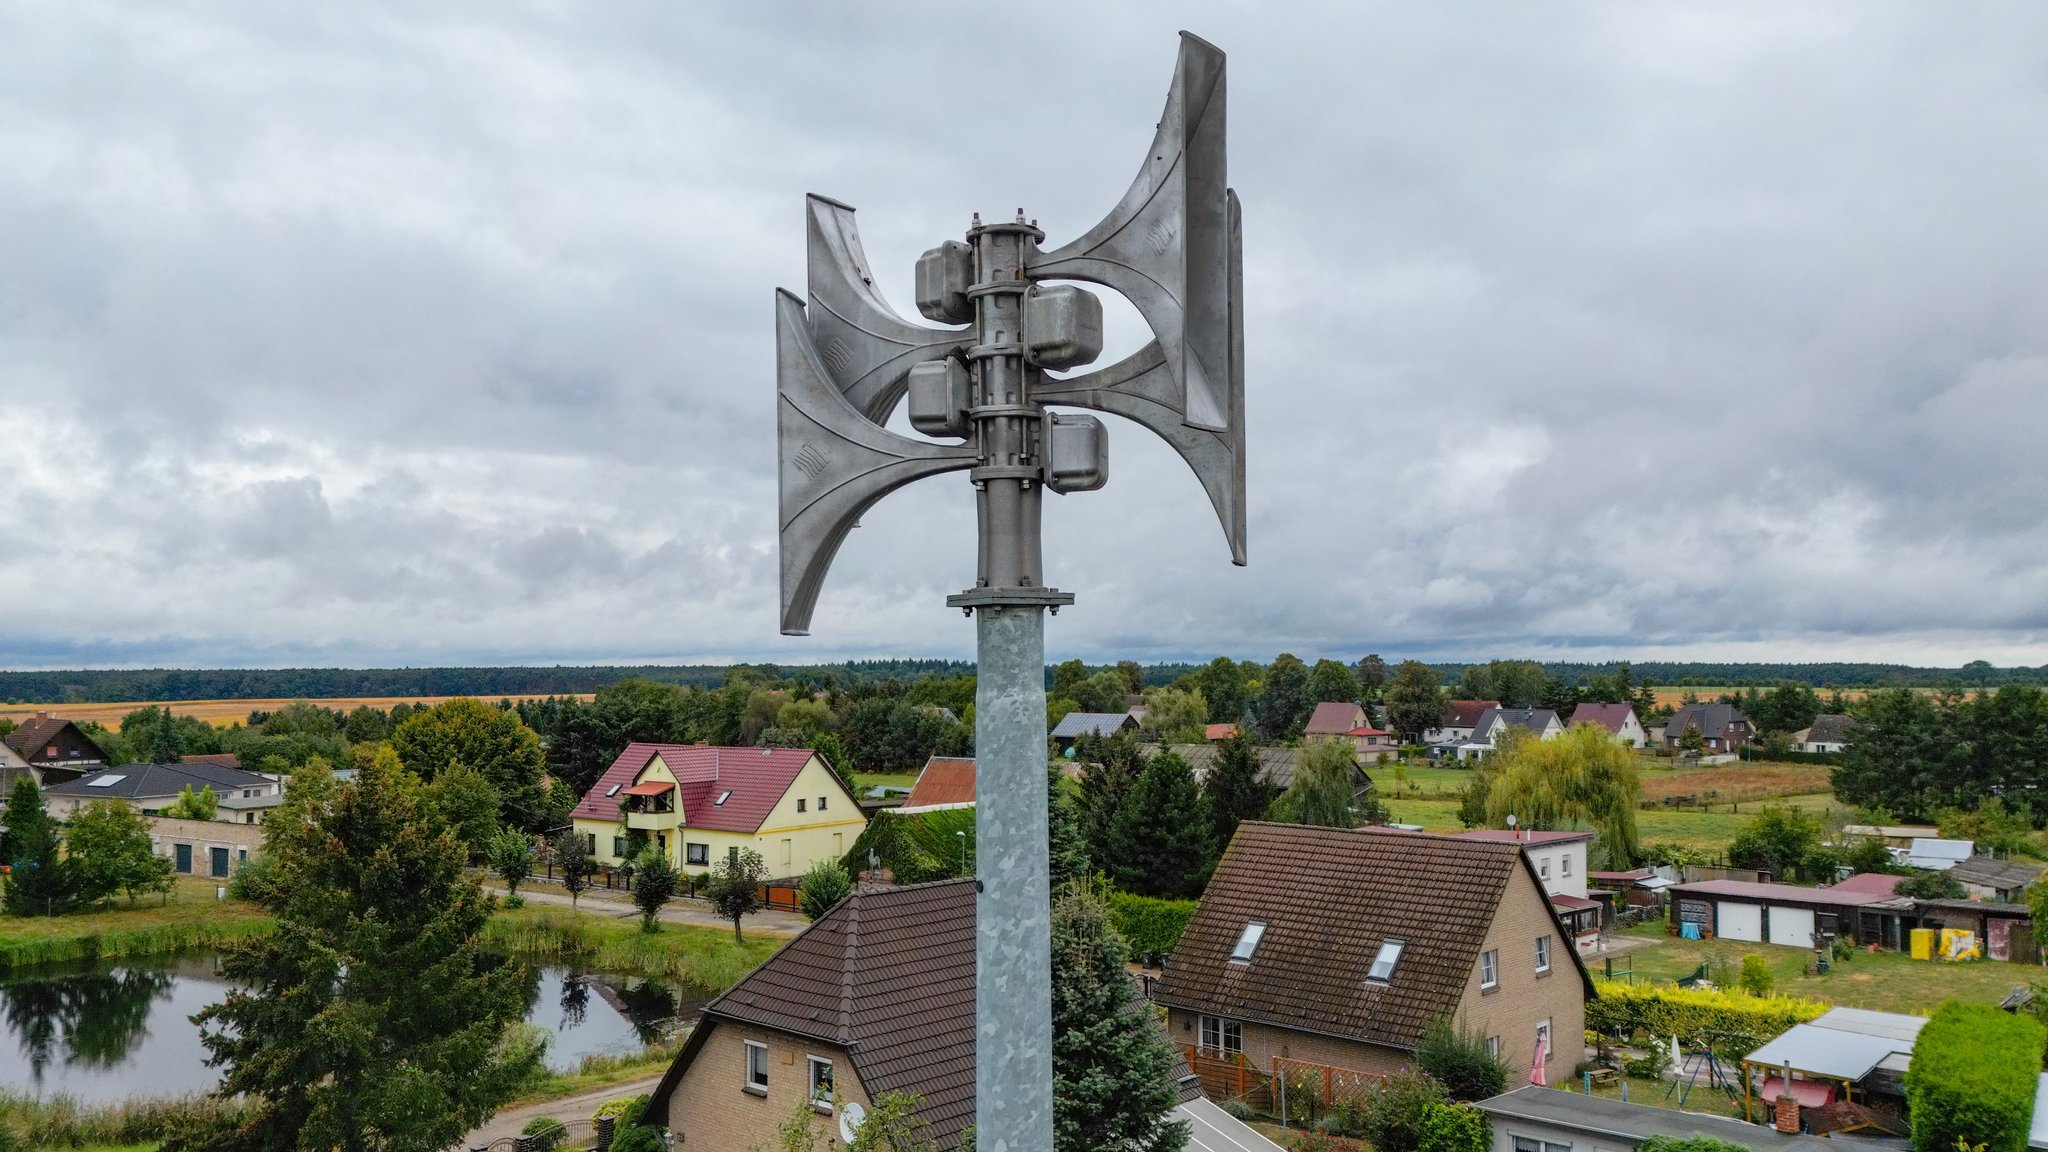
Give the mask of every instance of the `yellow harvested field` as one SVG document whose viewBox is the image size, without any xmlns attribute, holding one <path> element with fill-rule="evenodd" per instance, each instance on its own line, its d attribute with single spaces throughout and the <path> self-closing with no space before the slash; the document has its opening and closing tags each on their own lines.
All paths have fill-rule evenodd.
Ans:
<svg viewBox="0 0 2048 1152">
<path fill-rule="evenodd" d="M 132 711 L 147 707 L 168 707 L 174 715 L 191 716 L 218 726 L 245 721 L 254 710 L 273 711 L 293 703 L 291 698 L 61 704 L 0 704 L 0 717 L 18 721 L 32 717 L 40 711 L 78 722 L 94 721 L 111 728 L 117 728 L 122 718 Z M 433 705 L 455 697 L 446 696 L 394 697 L 355 697 L 312 699 L 308 702 L 344 712 L 365 704 L 385 711 L 400 703 Z M 542 694 L 479 697 L 492 702 L 508 698 L 515 702 L 547 698 Z M 593 699 L 592 694 L 573 694 L 584 700 Z"/>
<path fill-rule="evenodd" d="M 1679 706 L 1686 694 L 1691 693 L 1700 701 L 1711 702 L 1725 694 L 1733 694 L 1739 690 L 1733 687 L 1722 686 L 1718 687 L 1653 687 L 1651 690 L 1658 705 L 1675 708 Z M 1868 689 L 1843 689 L 1839 691 L 1846 700 L 1859 700 L 1868 695 Z M 1828 689 L 1815 689 L 1825 699 L 1833 690 Z"/>
</svg>

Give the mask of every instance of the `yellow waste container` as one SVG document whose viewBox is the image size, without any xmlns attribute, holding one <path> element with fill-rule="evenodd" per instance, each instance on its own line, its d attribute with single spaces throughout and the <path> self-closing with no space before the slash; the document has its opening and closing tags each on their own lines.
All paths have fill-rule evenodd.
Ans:
<svg viewBox="0 0 2048 1152">
<path fill-rule="evenodd" d="M 1935 929 L 1917 928 L 1910 931 L 1910 957 L 1917 960 L 1933 960 L 1937 933 Z"/>
</svg>

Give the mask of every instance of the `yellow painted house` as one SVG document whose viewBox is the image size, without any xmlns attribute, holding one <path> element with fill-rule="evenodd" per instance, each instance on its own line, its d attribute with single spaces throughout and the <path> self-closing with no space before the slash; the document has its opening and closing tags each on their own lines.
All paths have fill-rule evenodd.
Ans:
<svg viewBox="0 0 2048 1152">
<path fill-rule="evenodd" d="M 736 846 L 759 851 L 771 878 L 801 877 L 819 859 L 842 859 L 867 823 L 855 799 L 816 753 L 809 749 L 724 747 L 636 743 L 628 746 L 572 811 L 573 828 L 585 837 L 593 858 L 608 867 L 625 861 L 629 829 L 641 832 L 687 874 L 703 873 Z"/>
</svg>

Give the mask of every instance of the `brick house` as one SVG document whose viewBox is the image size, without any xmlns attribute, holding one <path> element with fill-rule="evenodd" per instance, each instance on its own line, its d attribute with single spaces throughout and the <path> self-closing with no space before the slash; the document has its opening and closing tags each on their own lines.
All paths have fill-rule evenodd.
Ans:
<svg viewBox="0 0 2048 1152">
<path fill-rule="evenodd" d="M 107 754 L 72 721 L 40 712 L 22 722 L 0 739 L 0 788 L 11 788 L 15 776 L 26 774 L 41 787 L 73 780 L 106 764 Z"/>
<path fill-rule="evenodd" d="M 1704 749 L 1707 754 L 1735 753 L 1741 745 L 1753 739 L 1756 733 L 1753 724 L 1732 705 L 1719 703 L 1694 703 L 1680 708 L 1665 725 L 1662 744 L 1669 749 L 1679 749 L 1687 728 L 1697 728 L 1705 742 Z"/>
<path fill-rule="evenodd" d="M 1283 1057 L 1379 1075 L 1408 1066 L 1428 1024 L 1446 1017 L 1484 1036 L 1517 1076 L 1527 1076 L 1540 1038 L 1547 1041 L 1546 1075 L 1565 1077 L 1583 1057 L 1584 1008 L 1592 983 L 1522 849 L 1517 844 L 1370 828 L 1351 830 L 1247 821 L 1239 827 L 1158 984 L 1154 999 L 1167 1009 L 1170 1036 L 1206 1056 L 1241 1057 L 1262 1071 Z"/>
</svg>

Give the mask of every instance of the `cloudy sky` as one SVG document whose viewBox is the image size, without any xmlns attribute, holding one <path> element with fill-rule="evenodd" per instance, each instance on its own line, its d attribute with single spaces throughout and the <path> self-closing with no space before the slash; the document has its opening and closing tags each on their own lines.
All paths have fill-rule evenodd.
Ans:
<svg viewBox="0 0 2048 1152">
<path fill-rule="evenodd" d="M 1111 423 L 1111 485 L 1047 502 L 1047 577 L 1081 598 L 1048 629 L 1053 657 L 1318 654 L 2048 662 L 2048 8 L 1869 4 L 1321 5 L 234 4 L 0 0 L 0 495 L 11 545 L 0 551 L 0 666 L 515 663 L 970 654 L 973 628 L 941 600 L 973 580 L 971 493 L 958 474 L 889 497 L 842 549 L 808 640 L 777 636 L 772 288 L 804 285 L 803 192 L 853 203 L 881 286 L 907 315 L 917 253 L 1020 205 L 1059 243 L 1087 229 L 1120 197 L 1151 137 L 1183 26 L 1229 52 L 1230 178 L 1245 204 L 1251 566 L 1234 569 L 1206 501 L 1180 460 L 1134 425 Z M 1110 355 L 1143 343 L 1135 311 L 1112 304 Z"/>
</svg>

